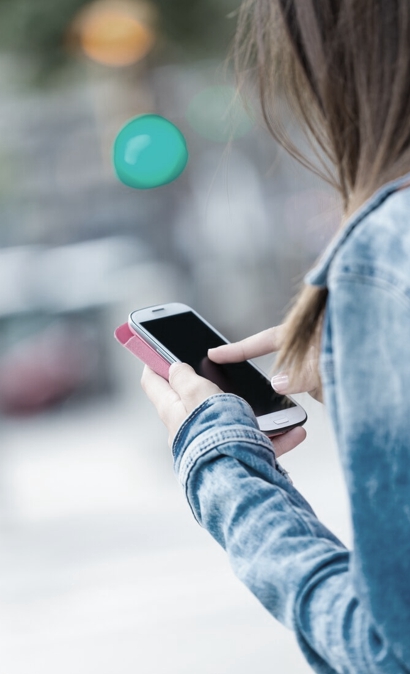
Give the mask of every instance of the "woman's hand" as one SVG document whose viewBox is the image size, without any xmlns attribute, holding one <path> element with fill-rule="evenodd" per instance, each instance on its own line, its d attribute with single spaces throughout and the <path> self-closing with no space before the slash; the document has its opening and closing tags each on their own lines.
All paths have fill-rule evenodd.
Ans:
<svg viewBox="0 0 410 674">
<path fill-rule="evenodd" d="M 285 326 L 283 324 L 263 331 L 237 342 L 208 350 L 208 358 L 218 364 L 240 362 L 278 351 L 282 342 Z M 282 372 L 272 377 L 272 385 L 275 391 L 281 394 L 289 394 L 307 392 L 319 402 L 323 402 L 321 382 L 317 368 L 314 347 L 311 347 L 311 357 L 307 359 L 305 368 L 289 381 L 288 373 Z"/>
<path fill-rule="evenodd" d="M 192 367 L 184 363 L 174 363 L 171 367 L 169 373 L 169 382 L 152 371 L 148 366 L 144 367 L 141 382 L 142 388 L 157 410 L 158 414 L 168 431 L 168 442 L 170 447 L 180 426 L 193 409 L 209 397 L 218 393 L 222 393 L 221 389 L 210 381 L 196 374 Z M 274 438 L 274 449 L 276 457 L 278 457 L 294 448 L 306 438 L 306 431 L 301 427 L 296 427 L 290 431 Z"/>
<path fill-rule="evenodd" d="M 178 429 L 190 412 L 207 398 L 218 393 L 222 393 L 221 389 L 209 380 L 197 375 L 192 367 L 184 363 L 173 363 L 169 369 L 169 382 L 145 365 L 141 380 L 141 385 L 147 396 L 154 405 L 161 420 L 169 431 L 168 442 L 170 448 Z"/>
</svg>

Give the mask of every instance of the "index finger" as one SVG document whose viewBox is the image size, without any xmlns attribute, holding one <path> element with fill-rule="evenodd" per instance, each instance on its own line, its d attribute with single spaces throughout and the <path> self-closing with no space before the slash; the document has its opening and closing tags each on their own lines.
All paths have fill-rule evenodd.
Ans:
<svg viewBox="0 0 410 674">
<path fill-rule="evenodd" d="M 225 345 L 208 350 L 208 358 L 217 364 L 240 362 L 277 351 L 280 348 L 284 332 L 284 324 L 265 330 L 235 343 Z"/>
</svg>

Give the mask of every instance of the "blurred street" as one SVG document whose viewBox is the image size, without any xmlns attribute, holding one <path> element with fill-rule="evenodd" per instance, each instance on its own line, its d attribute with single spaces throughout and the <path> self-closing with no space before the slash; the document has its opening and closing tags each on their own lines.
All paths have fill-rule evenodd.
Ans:
<svg viewBox="0 0 410 674">
<path fill-rule="evenodd" d="M 134 310 L 161 302 L 188 303 L 232 342 L 281 322 L 306 272 L 314 263 L 340 224 L 340 202 L 329 186 L 290 159 L 263 127 L 254 91 L 249 90 L 247 107 L 238 96 L 232 64 L 225 61 L 234 29 L 237 5 L 233 0 L 182 0 L 177 3 L 159 0 L 0 0 L 0 674 L 239 674 L 303 674 L 309 672 L 291 633 L 278 625 L 232 574 L 224 552 L 194 521 L 174 474 L 165 431 L 140 388 L 141 364 L 113 340 L 114 329 Z M 117 180 L 112 163 L 113 142 L 126 121 L 143 114 L 157 114 L 172 122 L 184 135 L 189 153 L 188 168 L 173 182 L 153 189 L 133 190 Z M 307 440 L 281 461 L 324 522 L 347 543 L 350 537 L 346 497 L 336 449 L 325 409 L 306 395 L 295 396 L 308 412 Z M 287 131 L 297 144 L 306 145 L 295 119 L 286 119 Z M 268 372 L 274 364 L 269 356 L 259 363 Z"/>
</svg>

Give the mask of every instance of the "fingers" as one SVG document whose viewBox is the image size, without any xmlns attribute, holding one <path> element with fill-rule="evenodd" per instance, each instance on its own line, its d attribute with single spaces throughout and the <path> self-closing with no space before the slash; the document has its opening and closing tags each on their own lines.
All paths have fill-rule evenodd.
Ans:
<svg viewBox="0 0 410 674">
<path fill-rule="evenodd" d="M 209 359 L 218 364 L 226 363 L 241 362 L 253 358 L 271 353 L 279 350 L 281 344 L 284 325 L 279 325 L 263 331 L 237 342 L 208 350 L 208 355 Z"/>
<path fill-rule="evenodd" d="M 279 457 L 295 448 L 298 445 L 305 440 L 307 434 L 305 429 L 299 426 L 279 436 L 275 436 L 272 440 L 274 448 L 276 458 L 280 458 Z"/>
<path fill-rule="evenodd" d="M 208 380 L 197 375 L 189 365 L 181 363 L 176 363 L 171 366 L 169 373 L 169 382 L 152 371 L 148 366 L 144 367 L 141 383 L 142 388 L 155 407 L 161 420 L 169 431 L 168 443 L 170 447 L 178 429 L 189 414 L 193 409 L 211 395 L 223 392 L 217 386 Z"/>
<path fill-rule="evenodd" d="M 196 374 L 193 368 L 185 363 L 174 363 L 171 367 L 169 373 L 169 384 L 182 401 L 188 413 L 209 396 L 222 392 L 220 388 L 207 379 Z"/>
<path fill-rule="evenodd" d="M 169 376 L 169 382 L 152 371 L 149 367 L 145 365 L 141 381 L 141 385 L 147 396 L 156 408 L 161 419 L 168 429 L 169 433 L 168 442 L 170 446 L 177 430 L 187 415 L 198 405 L 211 395 L 222 392 L 220 388 L 208 380 L 197 375 L 189 365 L 182 363 L 176 363 L 171 366 Z M 273 441 L 276 458 L 291 450 L 303 441 L 306 436 L 306 431 L 301 427 L 297 427 L 279 436 L 275 436 Z"/>
<path fill-rule="evenodd" d="M 275 391 L 283 395 L 295 393 L 308 392 L 314 397 L 319 400 L 321 395 L 321 385 L 319 372 L 316 360 L 308 360 L 305 364 L 302 370 L 295 374 L 290 379 L 286 372 L 279 373 L 270 380 Z"/>
</svg>

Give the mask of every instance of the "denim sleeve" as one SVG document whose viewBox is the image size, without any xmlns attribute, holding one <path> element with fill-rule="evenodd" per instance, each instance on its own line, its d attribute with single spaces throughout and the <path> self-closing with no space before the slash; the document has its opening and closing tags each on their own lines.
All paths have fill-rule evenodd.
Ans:
<svg viewBox="0 0 410 674">
<path fill-rule="evenodd" d="M 253 411 L 245 401 L 231 394 L 219 394 L 209 398 L 194 410 L 181 426 L 173 443 L 176 470 L 195 518 L 227 551 L 233 571 L 275 618 L 294 631 L 303 652 L 314 671 L 323 673 L 380 674 L 407 672 L 386 650 L 380 638 L 373 628 L 365 598 L 359 598 L 351 569 L 350 555 L 339 540 L 317 519 L 310 506 L 293 486 L 275 460 L 271 442 L 259 429 Z"/>
<path fill-rule="evenodd" d="M 180 428 L 173 444 L 176 471 L 183 486 L 194 516 L 226 550 L 235 573 L 256 596 L 271 614 L 295 632 L 305 655 L 316 671 L 328 674 L 345 671 L 368 671 L 342 668 L 339 653 L 343 639 L 342 633 L 332 644 L 333 656 L 321 657 L 321 643 L 326 640 L 335 615 L 335 603 L 339 612 L 348 611 L 354 597 L 345 594 L 349 563 L 349 554 L 339 540 L 318 521 L 311 508 L 281 470 L 276 461 L 270 440 L 259 430 L 253 411 L 245 401 L 231 394 L 219 394 L 210 397 L 193 411 Z M 304 627 L 313 618 L 321 627 L 309 634 Z"/>
</svg>

